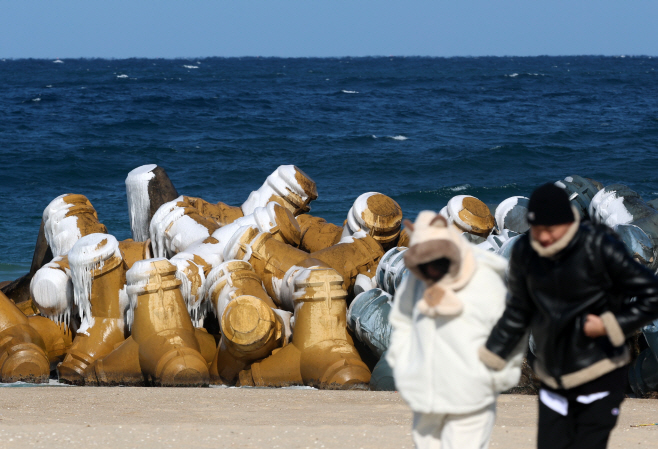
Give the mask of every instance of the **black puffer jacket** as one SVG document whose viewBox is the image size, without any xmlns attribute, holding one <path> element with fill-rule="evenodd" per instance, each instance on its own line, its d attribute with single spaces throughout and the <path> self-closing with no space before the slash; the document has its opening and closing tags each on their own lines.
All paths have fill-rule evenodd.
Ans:
<svg viewBox="0 0 658 449">
<path fill-rule="evenodd" d="M 650 271 L 632 259 L 622 242 L 606 227 L 583 222 L 567 246 L 552 257 L 542 257 L 531 247 L 529 235 L 523 235 L 513 248 L 509 270 L 509 295 L 505 312 L 494 328 L 486 344 L 489 360 L 499 358 L 505 359 L 530 327 L 536 346 L 535 370 L 542 381 L 552 388 L 572 388 L 597 378 L 629 362 L 629 354 L 624 340 L 637 329 L 658 317 L 658 279 Z M 587 314 L 600 315 L 609 334 L 605 337 L 591 339 L 582 332 Z M 637 297 L 636 302 L 630 302 L 631 297 Z"/>
</svg>

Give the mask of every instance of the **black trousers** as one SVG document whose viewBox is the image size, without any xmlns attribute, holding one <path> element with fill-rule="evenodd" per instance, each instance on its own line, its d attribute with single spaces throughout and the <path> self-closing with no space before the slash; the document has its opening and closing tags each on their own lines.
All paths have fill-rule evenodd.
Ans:
<svg viewBox="0 0 658 449">
<path fill-rule="evenodd" d="M 611 391 L 608 396 L 588 404 L 583 404 L 570 399 L 567 417 L 562 415 L 550 409 L 539 400 L 538 449 L 605 449 L 611 432 L 617 422 L 619 411 L 619 407 L 624 398 L 624 390 L 619 391 Z"/>
</svg>

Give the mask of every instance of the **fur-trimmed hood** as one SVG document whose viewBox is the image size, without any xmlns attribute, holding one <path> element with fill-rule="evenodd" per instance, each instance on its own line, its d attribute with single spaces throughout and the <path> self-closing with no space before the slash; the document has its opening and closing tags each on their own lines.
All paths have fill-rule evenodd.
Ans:
<svg viewBox="0 0 658 449">
<path fill-rule="evenodd" d="M 458 315 L 462 310 L 463 306 L 455 293 L 467 285 L 474 273 L 477 265 L 472 248 L 469 244 L 455 228 L 449 225 L 444 217 L 432 211 L 422 211 L 413 225 L 408 221 L 404 224 L 410 233 L 410 245 L 404 256 L 406 266 L 416 277 L 424 281 L 427 287 L 423 298 L 418 305 L 422 313 L 428 316 L 447 315 Z M 441 258 L 446 258 L 450 260 L 450 266 L 447 274 L 437 282 L 425 276 L 418 266 Z"/>
</svg>

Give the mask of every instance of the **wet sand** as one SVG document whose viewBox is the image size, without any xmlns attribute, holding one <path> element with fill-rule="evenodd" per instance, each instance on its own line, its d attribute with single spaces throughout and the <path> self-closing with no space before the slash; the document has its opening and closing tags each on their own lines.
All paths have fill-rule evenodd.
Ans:
<svg viewBox="0 0 658 449">
<path fill-rule="evenodd" d="M 42 387 L 38 388 L 0 388 L 0 448 L 141 448 L 274 448 L 413 448 L 410 433 L 411 413 L 396 392 L 345 392 L 302 389 L 218 389 L 107 388 Z M 491 447 L 514 449 L 531 448 L 535 445 L 536 396 L 502 395 L 499 400 L 497 423 L 493 435 Z M 624 402 L 619 423 L 613 433 L 610 448 L 658 448 L 658 426 L 631 428 L 631 424 L 658 422 L 658 400 L 629 399 Z"/>
</svg>

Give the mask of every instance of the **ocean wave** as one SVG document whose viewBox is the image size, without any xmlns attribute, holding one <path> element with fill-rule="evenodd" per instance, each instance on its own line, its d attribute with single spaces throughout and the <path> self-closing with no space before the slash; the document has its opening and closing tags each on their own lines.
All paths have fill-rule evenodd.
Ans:
<svg viewBox="0 0 658 449">
<path fill-rule="evenodd" d="M 358 91 L 342 90 L 341 91 L 342 93 L 351 94 L 356 94 L 360 93 Z"/>
<path fill-rule="evenodd" d="M 123 74 L 119 75 L 117 75 L 116 78 L 122 78 L 120 79 L 127 78 L 130 76 Z"/>
<path fill-rule="evenodd" d="M 387 137 L 393 140 L 402 141 L 408 140 L 409 139 L 405 136 L 401 135 L 398 135 L 394 136 L 389 136 Z"/>
<path fill-rule="evenodd" d="M 525 73 L 518 73 L 506 74 L 505 77 L 515 78 L 521 76 L 534 76 L 532 77 L 546 76 L 545 74 L 541 73 L 534 73 L 529 72 Z"/>
<path fill-rule="evenodd" d="M 197 66 L 189 65 L 185 65 L 182 67 L 189 69 L 196 69 L 200 68 Z"/>
<path fill-rule="evenodd" d="M 33 102 L 37 102 L 41 101 L 41 98 L 39 97 L 34 98 L 32 100 Z"/>
</svg>

